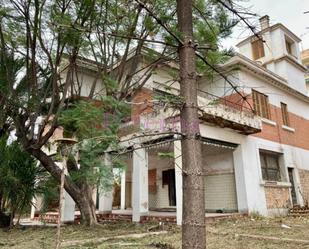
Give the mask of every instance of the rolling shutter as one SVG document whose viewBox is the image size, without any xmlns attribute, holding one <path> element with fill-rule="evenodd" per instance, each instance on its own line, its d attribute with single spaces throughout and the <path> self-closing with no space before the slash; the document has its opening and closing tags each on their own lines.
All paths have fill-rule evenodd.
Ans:
<svg viewBox="0 0 309 249">
<path fill-rule="evenodd" d="M 209 175 L 205 177 L 205 205 L 206 211 L 211 212 L 215 212 L 219 210 L 225 212 L 233 212 L 237 211 L 237 198 L 236 193 L 235 178 L 234 173 L 225 173 L 227 174 Z"/>
</svg>

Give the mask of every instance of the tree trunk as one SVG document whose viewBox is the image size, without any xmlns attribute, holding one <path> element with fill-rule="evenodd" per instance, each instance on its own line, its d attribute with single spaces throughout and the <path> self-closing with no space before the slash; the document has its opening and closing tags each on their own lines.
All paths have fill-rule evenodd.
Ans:
<svg viewBox="0 0 309 249">
<path fill-rule="evenodd" d="M 95 207 L 94 203 L 92 199 L 92 193 L 90 194 L 91 187 L 84 183 L 83 186 L 79 186 L 72 181 L 69 176 L 65 176 L 64 184 L 64 188 L 69 194 L 75 202 L 79 209 L 81 213 L 81 222 L 89 226 L 96 225 L 97 221 L 95 211 Z M 48 155 L 41 150 L 28 148 L 27 151 L 32 155 L 39 160 L 46 170 L 60 183 L 61 179 L 61 173 L 62 171 Z"/>
<path fill-rule="evenodd" d="M 183 43 L 179 48 L 180 70 L 180 94 L 186 100 L 180 115 L 181 123 L 181 132 L 185 135 L 181 143 L 182 147 L 183 179 L 183 214 L 182 237 L 182 249 L 202 248 L 206 248 L 205 214 L 204 177 L 202 165 L 201 143 L 198 139 L 200 135 L 199 126 L 199 121 L 197 103 L 197 88 L 196 75 L 195 56 L 193 32 L 192 17 L 192 0 L 177 0 L 177 13 L 179 30 L 182 34 L 181 38 Z"/>
<path fill-rule="evenodd" d="M 86 221 L 87 226 L 88 225 L 92 225 L 97 223 L 97 220 L 95 212 L 96 210 L 95 205 L 93 201 L 92 194 L 93 196 L 93 188 L 88 184 L 83 183 L 80 188 L 82 189 L 83 196 L 80 197 L 82 198 L 80 202 L 82 205 L 81 207 L 77 204 L 79 208 L 79 209 L 83 209 L 84 211 L 85 212 L 81 213 L 82 217 L 82 220 Z"/>
</svg>

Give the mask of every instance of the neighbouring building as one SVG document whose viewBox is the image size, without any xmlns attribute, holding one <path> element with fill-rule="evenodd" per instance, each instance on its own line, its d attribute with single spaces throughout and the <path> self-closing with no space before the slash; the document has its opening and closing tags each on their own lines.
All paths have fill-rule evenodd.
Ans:
<svg viewBox="0 0 309 249">
<path fill-rule="evenodd" d="M 307 49 L 303 51 L 302 50 L 301 57 L 303 65 L 307 68 L 307 72 L 305 76 L 307 89 L 308 93 L 309 96 L 309 71 L 308 73 L 309 67 L 309 49 Z"/>
<path fill-rule="evenodd" d="M 287 213 L 288 209 L 294 205 L 305 205 L 309 199 L 309 101 L 305 80 L 306 68 L 302 65 L 299 47 L 300 40 L 295 34 L 282 24 L 270 25 L 268 15 L 260 19 L 261 26 L 260 39 L 254 35 L 237 44 L 239 52 L 220 67 L 227 77 L 217 76 L 210 81 L 200 75 L 198 81 L 198 102 L 200 109 L 200 125 L 205 181 L 205 196 L 206 212 L 221 212 L 258 213 L 262 215 L 271 215 Z M 132 107 L 131 120 L 124 124 L 121 146 L 127 150 L 121 156 L 127 163 L 127 169 L 121 174 L 120 203 L 119 210 L 112 210 L 112 193 L 99 193 L 99 210 L 103 212 L 114 212 L 132 215 L 132 221 L 140 221 L 143 216 L 151 215 L 151 211 L 160 212 L 164 215 L 169 211 L 174 211 L 177 218 L 177 223 L 181 225 L 182 209 L 182 169 L 181 144 L 177 133 L 180 128 L 179 113 L 166 108 L 160 102 L 156 102 L 157 97 L 179 95 L 179 83 L 173 79 L 178 67 L 171 63 L 162 63 L 155 70 L 142 89 L 131 97 Z M 85 76 L 91 78 L 93 71 L 89 70 L 84 72 Z M 236 86 L 237 92 L 230 85 L 231 81 Z M 117 154 L 117 151 L 108 151 L 110 155 Z M 151 136 L 143 136 L 143 134 L 154 134 Z M 163 156 L 168 154 L 174 158 Z M 166 87 L 172 80 L 173 84 Z"/>
</svg>

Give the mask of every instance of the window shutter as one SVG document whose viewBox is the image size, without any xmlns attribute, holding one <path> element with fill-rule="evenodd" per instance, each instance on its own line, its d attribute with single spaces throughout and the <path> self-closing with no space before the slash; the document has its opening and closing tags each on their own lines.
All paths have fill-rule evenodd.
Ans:
<svg viewBox="0 0 309 249">
<path fill-rule="evenodd" d="M 250 44 L 252 44 L 252 49 L 253 59 L 256 60 L 260 58 L 265 56 L 263 41 L 259 39 L 259 40 L 254 41 Z"/>
<path fill-rule="evenodd" d="M 270 113 L 268 100 L 268 96 L 265 95 L 254 90 L 252 90 L 253 101 L 254 107 L 256 114 L 260 116 L 265 118 L 270 119 Z"/>
<path fill-rule="evenodd" d="M 283 103 L 281 103 L 281 108 L 282 116 L 283 124 L 287 126 L 290 126 L 289 117 L 287 106 L 287 104 Z"/>
</svg>

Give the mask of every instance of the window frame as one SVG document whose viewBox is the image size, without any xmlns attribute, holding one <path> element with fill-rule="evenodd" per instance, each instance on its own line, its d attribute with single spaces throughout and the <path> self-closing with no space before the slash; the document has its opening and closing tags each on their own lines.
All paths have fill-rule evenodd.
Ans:
<svg viewBox="0 0 309 249">
<path fill-rule="evenodd" d="M 255 113 L 257 115 L 263 118 L 265 118 L 270 120 L 271 117 L 270 112 L 269 100 L 268 96 L 264 94 L 253 89 L 252 90 L 252 96 Z"/>
<path fill-rule="evenodd" d="M 294 49 L 295 43 L 292 39 L 287 36 L 285 36 L 285 45 L 286 51 L 288 54 L 289 55 L 290 55 L 296 58 L 295 51 Z"/>
<path fill-rule="evenodd" d="M 283 125 L 290 127 L 290 120 L 289 115 L 288 108 L 286 103 L 281 102 L 280 105 L 281 103 L 281 109 L 282 119 Z"/>
<path fill-rule="evenodd" d="M 280 154 L 278 153 L 273 152 L 264 150 L 259 150 L 260 161 L 260 165 L 262 174 L 262 177 L 263 181 L 268 182 L 281 182 L 282 180 L 282 174 L 280 164 Z M 275 168 L 270 165 L 269 164 L 269 160 L 270 158 L 275 160 L 276 164 L 274 165 L 276 166 Z M 271 174 L 270 176 L 270 171 L 276 171 L 276 178 L 272 178 Z M 265 167 L 262 166 L 264 165 Z"/>
</svg>

